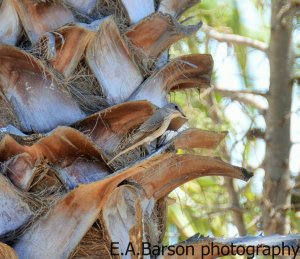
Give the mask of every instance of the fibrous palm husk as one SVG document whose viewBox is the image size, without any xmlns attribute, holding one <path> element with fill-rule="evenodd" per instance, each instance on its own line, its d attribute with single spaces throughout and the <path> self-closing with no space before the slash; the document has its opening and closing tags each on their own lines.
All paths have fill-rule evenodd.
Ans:
<svg viewBox="0 0 300 259">
<path fill-rule="evenodd" d="M 32 0 L 11 0 L 17 13 L 22 23 L 23 27 L 27 34 L 29 38 L 33 43 L 37 42 L 42 35 L 46 32 L 51 31 L 66 24 L 74 21 L 74 17 L 71 11 L 65 7 L 62 3 L 56 2 L 48 2 L 36 3 Z"/>
</svg>

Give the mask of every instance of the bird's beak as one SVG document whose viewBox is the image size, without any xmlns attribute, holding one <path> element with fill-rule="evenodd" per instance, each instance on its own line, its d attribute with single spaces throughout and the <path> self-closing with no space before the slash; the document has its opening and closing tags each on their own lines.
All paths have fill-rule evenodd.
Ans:
<svg viewBox="0 0 300 259">
<path fill-rule="evenodd" d="M 186 115 L 181 111 L 180 110 L 181 115 L 186 118 Z"/>
</svg>

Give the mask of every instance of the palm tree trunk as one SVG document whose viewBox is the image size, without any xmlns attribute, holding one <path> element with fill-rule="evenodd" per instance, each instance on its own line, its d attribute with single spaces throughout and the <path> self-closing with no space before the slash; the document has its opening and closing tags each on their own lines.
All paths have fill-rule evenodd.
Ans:
<svg viewBox="0 0 300 259">
<path fill-rule="evenodd" d="M 187 89 L 209 87 L 212 71 L 213 61 L 210 55 L 200 54 L 184 56 L 169 61 L 166 54 L 171 44 L 196 32 L 202 23 L 186 26 L 178 22 L 179 16 L 189 7 L 199 2 L 194 0 L 163 0 L 159 2 L 152 0 L 135 1 L 117 0 L 60 1 L 48 0 L 2 0 L 0 12 L 0 127 L 1 196 L 0 219 L 0 253 L 5 258 L 13 258 L 16 252 L 19 258 L 112 258 L 131 258 L 125 250 L 134 249 L 137 258 L 142 258 L 142 242 L 148 242 L 152 245 L 162 245 L 166 221 L 166 196 L 174 189 L 184 183 L 197 177 L 216 175 L 247 180 L 252 176 L 247 170 L 227 164 L 219 159 L 188 154 L 177 154 L 178 149 L 187 150 L 197 148 L 215 149 L 225 136 L 224 132 L 216 133 L 192 129 L 182 130 L 182 126 L 187 120 L 175 103 L 170 116 L 152 120 L 161 110 L 168 107 L 168 92 Z M 107 163 L 131 144 L 128 139 L 138 132 L 141 137 L 153 140 L 117 158 L 112 164 Z M 150 121 L 156 121 L 156 128 L 164 129 L 159 137 L 141 127 Z"/>
</svg>

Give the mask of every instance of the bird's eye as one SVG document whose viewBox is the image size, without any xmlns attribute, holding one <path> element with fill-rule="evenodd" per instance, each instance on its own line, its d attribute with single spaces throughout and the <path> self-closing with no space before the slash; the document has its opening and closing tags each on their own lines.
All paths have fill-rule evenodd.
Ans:
<svg viewBox="0 0 300 259">
<path fill-rule="evenodd" d="M 175 109 L 178 109 L 178 107 L 179 106 L 175 105 Z"/>
</svg>

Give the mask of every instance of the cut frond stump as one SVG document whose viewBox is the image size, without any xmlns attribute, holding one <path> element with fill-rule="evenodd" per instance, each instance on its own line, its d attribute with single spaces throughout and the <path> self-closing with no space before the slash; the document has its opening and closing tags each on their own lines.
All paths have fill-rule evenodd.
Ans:
<svg viewBox="0 0 300 259">
<path fill-rule="evenodd" d="M 188 9 L 200 2 L 200 0 L 161 0 L 159 6 L 158 11 L 169 14 L 176 18 L 178 17 Z"/>
<path fill-rule="evenodd" d="M 173 17 L 168 14 L 157 12 L 145 18 L 138 23 L 130 27 L 125 33 L 125 35 L 131 48 L 133 53 L 135 53 L 136 62 L 147 72 L 159 56 L 166 50 L 174 43 L 183 38 L 191 35 L 197 32 L 200 28 L 202 24 L 201 22 L 195 25 L 185 26 L 181 24 Z"/>
<path fill-rule="evenodd" d="M 92 115 L 81 121 L 80 121 L 73 125 L 74 127 L 82 132 L 86 135 L 90 137 L 93 142 L 107 154 L 111 154 L 117 147 L 123 137 L 127 135 L 129 131 L 141 125 L 145 121 L 152 115 L 153 115 L 156 109 L 154 105 L 147 101 L 131 101 L 116 105 L 97 113 Z"/>
<path fill-rule="evenodd" d="M 0 174 L 0 207 L 1 211 L 0 216 L 0 239 L 3 239 L 12 233 L 17 231 L 21 227 L 29 222 L 29 220 L 34 216 L 28 205 L 23 201 L 16 188 L 13 187 L 7 180 L 4 176 Z M 1 244 L 0 246 L 0 256 L 1 254 Z"/>
<path fill-rule="evenodd" d="M 213 66 L 213 61 L 211 55 L 194 54 L 196 55 L 189 55 L 180 57 L 172 60 L 159 70 L 154 73 L 130 96 L 130 100 L 148 100 L 159 107 L 164 106 L 167 102 L 167 94 L 171 91 L 175 91 L 193 88 L 205 88 L 210 86 L 210 83 Z"/>
<path fill-rule="evenodd" d="M 173 146 L 174 144 L 175 149 L 189 149 L 196 148 L 215 149 L 226 136 L 228 132 L 216 132 L 208 131 L 197 129 L 193 128 L 195 129 L 188 129 L 179 133 L 174 139 L 172 142 Z"/>
<path fill-rule="evenodd" d="M 47 68 L 38 60 L 26 52 L 12 46 L 0 45 L 0 87 L 1 91 L 5 96 L 7 101 L 11 106 L 10 108 L 14 113 L 18 120 L 21 130 L 28 132 L 46 132 L 51 130 L 60 125 L 67 125 L 72 123 L 85 117 L 85 115 L 80 109 L 76 102 L 71 98 L 70 94 L 59 87 L 57 83 Z"/>
<path fill-rule="evenodd" d="M 3 0 L 2 5 L 0 1 L 0 44 L 16 45 L 16 44 L 20 37 L 21 31 L 21 27 L 18 15 L 13 5 L 11 0 Z"/>
<path fill-rule="evenodd" d="M 5 150 L 5 152 L 0 152 L 0 161 L 4 164 L 3 172 L 13 181 L 15 185 L 22 189 L 27 190 L 31 187 L 31 183 L 36 175 L 40 170 L 40 166 L 44 160 L 48 160 L 49 166 L 51 165 L 68 189 L 72 189 L 82 183 L 88 183 L 102 179 L 111 172 L 110 168 L 104 163 L 103 158 L 104 155 L 101 150 L 94 145 L 86 136 L 73 128 L 65 127 L 60 127 L 55 130 L 46 136 L 42 137 L 33 143 L 29 143 L 25 140 L 29 137 L 22 137 L 18 136 L 17 140 L 7 134 L 3 137 L 0 143 L 0 150 Z"/>
<path fill-rule="evenodd" d="M 193 179 L 205 176 L 222 176 L 240 179 L 246 181 L 247 181 L 251 178 L 253 174 L 242 168 L 230 165 L 217 158 L 205 157 L 197 155 L 162 154 L 162 155 L 155 156 L 141 163 L 131 167 L 128 171 L 135 170 L 139 171 L 131 178 L 142 186 L 146 192 L 148 197 L 152 197 L 157 200 L 165 196 L 181 185 Z"/>
<path fill-rule="evenodd" d="M 44 33 L 54 30 L 66 24 L 74 21 L 74 17 L 71 11 L 64 6 L 64 5 L 57 2 L 52 2 L 36 3 L 32 0 L 11 0 L 27 34 L 32 43 L 37 42 Z"/>
<path fill-rule="evenodd" d="M 131 56 L 128 48 L 120 33 L 115 20 L 112 15 L 106 18 L 105 18 L 101 24 L 97 34 L 87 47 L 86 55 L 85 59 L 91 70 L 95 75 L 101 86 L 109 104 L 112 105 L 125 101 L 141 83 L 144 79 L 139 69 L 134 62 Z"/>
</svg>

